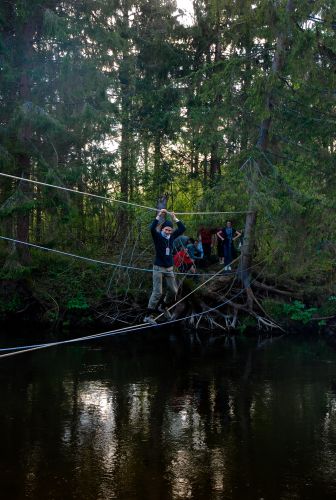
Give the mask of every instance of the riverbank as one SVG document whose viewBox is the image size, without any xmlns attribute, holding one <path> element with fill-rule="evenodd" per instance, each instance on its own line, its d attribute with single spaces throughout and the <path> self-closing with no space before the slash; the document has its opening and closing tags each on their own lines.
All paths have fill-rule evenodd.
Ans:
<svg viewBox="0 0 336 500">
<path fill-rule="evenodd" d="M 151 288 L 152 277 L 149 263 L 144 262 L 137 264 L 141 268 L 149 267 L 149 272 L 129 271 L 113 269 L 40 253 L 33 251 L 30 266 L 21 266 L 15 259 L 3 267 L 0 273 L 0 323 L 5 324 L 38 325 L 53 333 L 83 329 L 95 331 L 102 331 L 142 324 Z M 255 265 L 251 274 L 251 287 L 243 290 L 235 268 L 230 272 L 224 272 L 216 262 L 207 268 L 198 270 L 199 276 L 177 276 L 180 286 L 178 301 L 183 298 L 171 311 L 173 317 L 184 329 L 212 331 L 217 330 L 227 334 L 237 334 L 255 331 L 264 331 L 276 335 L 284 332 L 297 333 L 307 330 L 332 336 L 336 331 L 336 291 L 330 283 L 309 275 L 305 280 L 287 276 L 279 276 L 266 270 L 265 266 Z"/>
<path fill-rule="evenodd" d="M 254 288 L 255 307 L 250 311 L 241 299 L 242 293 L 240 286 L 231 287 L 235 277 L 228 274 L 219 277 L 213 285 L 193 291 L 199 287 L 200 280 L 186 279 L 183 284 L 181 296 L 191 295 L 171 311 L 174 319 L 185 329 L 208 331 L 210 335 L 214 330 L 233 335 L 260 331 L 273 334 L 311 332 L 329 336 L 336 335 L 336 296 L 325 297 L 322 301 L 307 304 L 287 291 L 282 296 L 280 290 L 265 285 Z M 99 292 L 98 288 L 90 288 L 90 293 L 82 288 L 75 290 L 71 290 L 71 284 L 64 282 L 64 286 L 53 287 L 52 283 L 47 291 L 45 281 L 40 289 L 38 281 L 21 277 L 20 279 L 0 280 L 0 324 L 5 325 L 14 325 L 18 328 L 23 325 L 35 325 L 52 332 L 56 336 L 62 332 L 75 331 L 83 328 L 87 331 L 97 332 L 140 324 L 143 320 L 150 289 L 135 290 L 130 287 L 126 296 L 119 289 L 119 297 L 116 293 L 109 295 Z"/>
</svg>

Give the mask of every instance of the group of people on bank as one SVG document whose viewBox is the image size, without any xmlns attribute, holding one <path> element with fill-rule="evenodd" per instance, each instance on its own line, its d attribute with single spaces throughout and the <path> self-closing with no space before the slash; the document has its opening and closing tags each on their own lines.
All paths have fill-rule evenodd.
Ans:
<svg viewBox="0 0 336 500">
<path fill-rule="evenodd" d="M 210 229 L 202 226 L 199 231 L 196 239 L 181 235 L 176 238 L 173 245 L 173 259 L 175 268 L 180 272 L 196 273 L 196 268 L 205 268 L 210 264 L 219 261 L 219 263 L 225 265 L 224 270 L 231 270 L 231 263 L 237 254 L 236 248 L 233 243 L 236 239 L 241 238 L 242 232 L 238 231 L 232 227 L 232 222 L 228 220 L 224 228 Z M 216 248 L 216 255 L 212 254 L 212 248 Z"/>
<path fill-rule="evenodd" d="M 241 236 L 241 232 L 232 227 L 232 222 L 228 220 L 223 228 L 212 230 L 202 226 L 199 231 L 196 240 L 183 235 L 186 229 L 183 223 L 177 219 L 175 213 L 171 212 L 171 220 L 167 219 L 167 210 L 162 208 L 152 223 L 150 228 L 155 248 L 155 257 L 153 269 L 153 290 L 149 300 L 147 314 L 144 320 L 149 323 L 155 323 L 154 315 L 158 312 L 162 312 L 169 319 L 167 308 L 175 299 L 178 289 L 174 274 L 174 265 L 182 273 L 195 273 L 197 267 L 207 267 L 212 258 L 212 247 L 217 246 L 217 255 L 220 263 L 225 265 L 224 270 L 231 270 L 231 263 L 235 255 L 234 241 Z M 164 283 L 166 288 L 166 294 L 163 299 L 163 287 Z M 173 222 L 178 226 L 174 231 Z"/>
</svg>

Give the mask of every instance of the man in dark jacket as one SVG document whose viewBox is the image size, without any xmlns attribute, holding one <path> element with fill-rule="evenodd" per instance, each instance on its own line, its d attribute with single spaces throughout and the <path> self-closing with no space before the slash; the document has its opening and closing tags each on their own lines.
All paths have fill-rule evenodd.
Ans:
<svg viewBox="0 0 336 500">
<path fill-rule="evenodd" d="M 167 216 L 167 210 L 162 208 L 152 223 L 150 228 L 153 239 L 156 252 L 153 269 L 153 290 L 148 303 L 148 311 L 144 321 L 150 323 L 155 323 L 154 314 L 157 312 L 159 303 L 163 293 L 163 284 L 166 285 L 167 290 L 163 305 L 163 311 L 166 312 L 167 305 L 174 300 L 177 292 L 177 287 L 173 270 L 173 252 L 174 240 L 185 231 L 185 226 L 178 220 L 173 212 L 171 212 L 172 221 L 166 220 L 162 225 L 160 231 L 157 230 L 161 216 Z M 177 223 L 177 229 L 173 230 L 173 222 Z"/>
</svg>

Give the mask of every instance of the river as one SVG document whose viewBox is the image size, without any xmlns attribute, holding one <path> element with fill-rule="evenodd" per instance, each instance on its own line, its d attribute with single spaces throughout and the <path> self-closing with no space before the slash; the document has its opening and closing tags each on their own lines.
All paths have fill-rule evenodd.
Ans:
<svg viewBox="0 0 336 500">
<path fill-rule="evenodd" d="M 1 495 L 5 500 L 23 499 L 56 500 L 73 499 L 88 500 L 111 499 L 142 500 L 191 499 L 265 499 L 336 499 L 336 352 L 320 339 L 283 337 L 275 340 L 217 339 L 209 346 L 186 334 L 163 332 L 155 335 L 142 333 L 120 339 L 104 339 L 100 343 L 65 346 L 7 358 L 0 361 L 1 402 L 0 419 L 2 438 L 0 452 Z"/>
</svg>

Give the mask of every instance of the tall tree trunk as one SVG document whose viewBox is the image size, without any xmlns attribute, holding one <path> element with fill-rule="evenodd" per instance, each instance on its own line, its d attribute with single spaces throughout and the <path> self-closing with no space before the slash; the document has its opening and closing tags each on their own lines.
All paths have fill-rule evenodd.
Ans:
<svg viewBox="0 0 336 500">
<path fill-rule="evenodd" d="M 161 138 L 160 131 L 157 131 L 154 140 L 154 174 L 153 178 L 154 186 L 154 191 L 159 197 L 162 193 L 162 190 L 164 190 L 164 186 L 162 186 L 162 181 L 163 181 L 162 177 L 161 160 Z"/>
<path fill-rule="evenodd" d="M 31 83 L 30 79 L 31 63 L 34 50 L 33 45 L 36 26 L 36 21 L 33 17 L 28 20 L 23 29 L 22 36 L 23 63 L 21 70 L 21 75 L 19 85 L 19 93 L 21 106 L 25 109 L 25 113 L 24 122 L 20 130 L 18 139 L 20 144 L 20 152 L 17 156 L 17 175 L 30 179 L 31 171 L 31 159 L 28 152 L 30 148 L 30 142 L 32 138 L 32 127 L 28 116 L 29 112 L 28 109 L 31 104 Z M 30 218 L 30 214 L 28 210 L 21 210 L 17 216 L 17 227 L 16 231 L 18 240 L 29 242 Z M 29 247 L 20 245 L 18 249 L 18 254 L 21 261 L 25 264 L 29 263 L 30 259 Z M 32 189 L 30 184 L 26 182 L 22 182 L 19 187 L 24 196 L 23 199 L 28 199 L 31 195 Z"/>
<path fill-rule="evenodd" d="M 122 22 L 123 26 L 124 48 L 119 70 L 119 77 L 121 92 L 121 141 L 120 150 L 121 154 L 120 173 L 120 185 L 121 199 L 125 201 L 129 200 L 130 166 L 131 157 L 130 150 L 132 146 L 131 141 L 131 125 L 130 121 L 131 107 L 131 99 L 130 94 L 131 82 L 130 65 L 131 63 L 128 43 L 129 21 L 129 4 L 128 0 L 124 0 L 122 7 L 123 13 Z M 127 221 L 127 211 L 121 207 L 118 217 L 118 226 L 123 229 Z"/>
<path fill-rule="evenodd" d="M 122 113 L 123 115 L 122 119 L 121 142 L 121 159 L 120 182 L 121 198 L 127 202 L 129 198 L 129 180 L 130 158 L 130 140 L 129 117 L 129 106 L 128 97 L 124 95 L 122 99 Z"/>
<path fill-rule="evenodd" d="M 243 285 L 247 291 L 248 298 L 252 297 L 249 293 L 250 289 L 250 270 L 253 260 L 254 238 L 256 223 L 256 204 L 255 200 L 257 192 L 257 165 L 253 162 L 251 162 L 252 169 L 251 176 L 248 180 L 250 186 L 249 207 L 249 212 L 246 217 L 244 233 L 244 242 L 242 247 L 240 269 L 240 275 Z M 272 118 L 273 90 L 272 87 L 266 96 L 266 107 L 268 112 L 266 117 L 262 121 L 260 125 L 257 147 L 262 150 L 266 150 L 268 145 L 269 134 Z M 284 65 L 284 55 L 288 40 L 289 30 L 284 31 L 282 27 L 282 31 L 278 35 L 276 41 L 276 49 L 272 65 L 272 76 L 278 74 L 282 69 Z M 287 16 L 289 17 L 293 11 L 293 0 L 288 0 L 286 7 Z"/>
<path fill-rule="evenodd" d="M 121 199 L 128 201 L 129 197 L 129 179 L 130 157 L 130 137 L 129 124 L 128 101 L 127 103 L 128 98 L 124 98 L 122 107 L 123 107 L 122 131 L 121 134 L 121 162 L 120 181 Z"/>
<path fill-rule="evenodd" d="M 220 160 L 218 151 L 219 147 L 217 134 L 218 130 L 218 125 L 216 122 L 215 129 L 215 136 L 211 145 L 210 154 L 210 181 L 214 181 L 215 177 L 220 174 Z M 217 6 L 216 17 L 216 36 L 215 59 L 215 64 L 221 60 L 221 47 L 219 39 L 220 37 L 220 23 L 218 7 Z M 222 96 L 218 93 L 215 98 L 215 108 L 218 109 L 222 100 Z M 218 72 L 218 66 L 215 65 L 214 72 Z"/>
<path fill-rule="evenodd" d="M 210 157 L 210 170 L 209 174 L 210 176 L 210 180 L 214 182 L 216 175 L 220 174 L 220 161 L 218 151 L 218 143 L 216 139 L 215 142 L 213 142 L 211 146 Z"/>
</svg>

